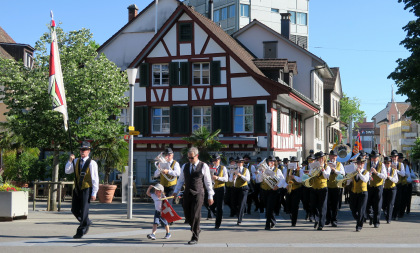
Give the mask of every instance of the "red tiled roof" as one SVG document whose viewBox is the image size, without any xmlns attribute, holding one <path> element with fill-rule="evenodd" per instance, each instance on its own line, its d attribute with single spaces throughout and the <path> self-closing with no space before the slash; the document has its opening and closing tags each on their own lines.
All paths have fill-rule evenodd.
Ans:
<svg viewBox="0 0 420 253">
<path fill-rule="evenodd" d="M 4 30 L 0 25 L 0 42 L 7 43 L 16 43 Z"/>
</svg>

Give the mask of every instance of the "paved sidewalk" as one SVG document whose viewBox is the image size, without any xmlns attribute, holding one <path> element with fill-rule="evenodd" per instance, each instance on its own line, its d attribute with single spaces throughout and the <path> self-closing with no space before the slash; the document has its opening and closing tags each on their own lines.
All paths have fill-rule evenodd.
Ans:
<svg viewBox="0 0 420 253">
<path fill-rule="evenodd" d="M 225 252 L 254 252 L 261 248 L 266 252 L 282 249 L 282 252 L 301 252 L 306 249 L 315 252 L 347 252 L 354 251 L 354 247 L 366 248 L 372 252 L 389 252 L 402 251 L 413 252 L 420 249 L 420 242 L 418 238 L 420 231 L 420 197 L 413 196 L 411 213 L 398 221 L 394 221 L 389 224 L 382 223 L 380 228 L 376 229 L 366 224 L 361 232 L 354 232 L 355 224 L 347 205 L 343 205 L 339 213 L 339 228 L 334 228 L 326 226 L 323 231 L 314 231 L 313 224 L 304 220 L 304 212 L 300 211 L 297 227 L 291 227 L 286 214 L 281 213 L 278 225 L 271 231 L 264 231 L 265 219 L 260 219 L 259 213 L 245 216 L 241 226 L 236 226 L 236 219 L 225 217 L 219 230 L 214 230 L 214 220 L 202 219 L 202 229 L 199 244 L 193 246 L 186 244 L 191 236 L 188 226 L 181 221 L 175 223 L 171 228 L 172 237 L 168 240 L 162 239 L 166 231 L 159 228 L 156 241 L 147 240 L 146 235 L 151 232 L 153 213 L 153 203 L 133 203 L 133 219 L 127 220 L 126 205 L 116 202 L 110 204 L 92 203 L 90 217 L 94 222 L 88 234 L 81 239 L 72 239 L 78 225 L 70 210 L 70 201 L 63 202 L 62 212 L 46 212 L 46 201 L 38 201 L 36 210 L 32 212 L 32 202 L 29 206 L 30 210 L 28 219 L 0 223 L 0 246 L 1 252 L 72 252 L 79 250 L 90 252 L 113 252 L 121 248 L 125 251 L 132 252 L 136 251 L 151 252 L 197 252 L 198 247 L 200 252 L 213 252 L 221 249 Z M 180 205 L 173 206 L 178 214 L 183 217 L 182 209 Z M 203 207 L 203 217 L 207 216 Z M 226 207 L 225 215 L 230 211 Z"/>
</svg>

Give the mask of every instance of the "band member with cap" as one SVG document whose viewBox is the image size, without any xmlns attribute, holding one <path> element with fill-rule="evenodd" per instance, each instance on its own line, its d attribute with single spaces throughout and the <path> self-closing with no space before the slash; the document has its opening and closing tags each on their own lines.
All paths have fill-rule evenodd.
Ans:
<svg viewBox="0 0 420 253">
<path fill-rule="evenodd" d="M 312 212 L 315 218 L 314 228 L 318 230 L 322 230 L 325 224 L 326 218 L 327 204 L 328 194 L 327 181 L 330 175 L 331 171 L 330 167 L 328 165 L 325 160 L 325 154 L 321 151 L 315 154 L 316 161 L 320 163 L 320 171 L 319 175 L 313 178 L 313 182 L 312 187 L 310 204 L 312 209 Z M 312 175 L 315 168 L 312 168 L 308 174 Z"/>
<path fill-rule="evenodd" d="M 287 206 L 289 207 L 291 222 L 291 226 L 296 226 L 298 216 L 299 204 L 301 198 L 302 182 L 302 178 L 304 174 L 303 170 L 299 166 L 299 162 L 295 156 L 292 156 L 288 166 L 287 174 L 286 175 L 287 191 L 288 197 L 286 198 L 288 201 Z"/>
<path fill-rule="evenodd" d="M 387 177 L 385 165 L 378 160 L 380 155 L 378 151 L 374 150 L 373 149 L 370 155 L 370 160 L 365 164 L 365 168 L 368 172 L 370 176 L 368 186 L 368 198 L 366 210 L 366 217 L 369 218 L 369 224 L 371 225 L 373 224 L 375 228 L 378 228 L 380 223 L 381 208 L 382 204 L 383 187 L 384 181 Z"/>
<path fill-rule="evenodd" d="M 225 184 L 228 180 L 228 174 L 225 166 L 220 164 L 221 158 L 219 154 L 213 154 L 211 158 L 212 159 L 214 174 L 212 175 L 212 179 L 214 183 L 213 188 L 215 193 L 214 198 L 214 204 L 210 206 L 211 211 L 216 214 L 215 229 L 219 229 L 222 220 L 223 214 L 223 209 L 225 190 Z"/>
<path fill-rule="evenodd" d="M 405 168 L 405 176 L 402 181 L 402 191 L 401 202 L 399 210 L 399 214 L 398 217 L 401 218 L 404 216 L 406 207 L 407 205 L 409 195 L 410 197 L 408 188 L 412 181 L 411 174 L 408 166 L 403 162 L 404 160 L 404 154 L 402 153 L 398 153 L 398 162 L 403 164 Z"/>
<path fill-rule="evenodd" d="M 249 188 L 248 183 L 250 180 L 250 171 L 244 167 L 244 161 L 243 157 L 237 157 L 236 160 L 237 167 L 234 171 L 228 181 L 234 182 L 234 190 L 233 188 L 234 193 L 233 204 L 235 212 L 238 218 L 237 225 L 241 225 L 246 206 L 246 204 Z"/>
<path fill-rule="evenodd" d="M 412 195 L 412 182 L 415 177 L 416 179 L 416 176 L 413 169 L 411 168 L 410 163 L 408 159 L 404 159 L 403 162 L 406 168 L 406 172 L 407 172 L 407 170 L 410 175 L 410 177 L 407 177 L 407 192 L 405 196 L 407 198 L 405 202 L 406 203 L 404 211 L 406 210 L 406 213 L 409 214 L 410 212 L 411 203 Z"/>
<path fill-rule="evenodd" d="M 353 217 L 357 221 L 356 228 L 356 232 L 362 230 L 365 217 L 366 208 L 368 195 L 367 190 L 367 184 L 369 180 L 369 175 L 368 171 L 364 169 L 366 160 L 359 156 L 356 161 L 356 168 L 357 174 L 352 179 L 347 181 L 353 181 L 353 185 L 351 190 L 353 194 L 352 194 L 350 199 L 352 207 L 351 209 Z"/>
<path fill-rule="evenodd" d="M 384 159 L 383 164 L 384 164 L 387 177 L 384 181 L 383 197 L 383 201 L 382 208 L 384 213 L 385 219 L 388 224 L 390 223 L 392 217 L 393 209 L 394 204 L 397 190 L 396 184 L 398 181 L 398 173 L 397 169 L 391 167 L 391 162 L 392 162 L 390 157 L 384 157 Z"/>
<path fill-rule="evenodd" d="M 407 178 L 406 171 L 405 167 L 403 163 L 398 161 L 398 154 L 397 150 L 392 150 L 391 153 L 391 167 L 397 169 L 398 177 L 399 179 L 397 183 L 397 190 L 392 217 L 393 220 L 397 220 L 403 216 L 401 209 L 403 209 L 403 194 L 405 191 L 405 187 L 407 183 Z"/>
<path fill-rule="evenodd" d="M 228 180 L 226 183 L 225 184 L 226 188 L 225 199 L 225 203 L 230 209 L 230 213 L 229 217 L 234 217 L 235 213 L 234 214 L 233 199 L 233 182 L 232 182 Z M 235 158 L 231 157 L 229 157 L 229 164 L 227 167 L 228 179 L 231 177 L 231 173 L 232 175 L 235 168 L 236 170 L 236 163 Z"/>
<path fill-rule="evenodd" d="M 210 207 L 214 203 L 213 198 L 214 193 L 212 185 L 211 177 L 208 165 L 198 159 L 199 153 L 197 147 L 191 147 L 188 151 L 188 160 L 190 161 L 182 166 L 181 173 L 174 191 L 173 196 L 177 196 L 185 182 L 185 188 L 183 196 L 183 206 L 185 217 L 191 227 L 192 237 L 188 244 L 197 244 L 199 239 L 200 227 L 201 211 L 204 199 L 204 191 L 207 190 L 208 194 L 208 203 Z"/>
<path fill-rule="evenodd" d="M 68 174 L 74 173 L 74 183 L 75 187 L 73 192 L 72 201 L 72 206 L 71 211 L 76 218 L 80 223 L 76 233 L 72 238 L 78 239 L 82 238 L 82 236 L 88 233 L 89 227 L 92 223 L 89 217 L 89 207 L 91 201 L 95 201 L 99 185 L 98 166 L 96 162 L 89 157 L 91 146 L 89 142 L 83 141 L 79 149 L 81 158 L 76 158 L 72 153 L 65 167 L 65 173 Z"/>
<path fill-rule="evenodd" d="M 270 171 L 264 171 L 262 167 L 257 176 L 256 181 L 260 184 L 261 188 L 260 193 L 261 191 L 261 196 L 262 202 L 265 206 L 266 210 L 266 221 L 265 230 L 269 230 L 275 227 L 276 223 L 276 219 L 274 215 L 274 208 L 275 200 L 277 197 L 279 188 L 285 187 L 285 179 L 282 172 L 279 168 L 275 166 L 275 160 L 272 156 L 268 156 L 266 160 L 268 166 L 267 170 Z M 268 184 L 264 180 L 263 173 L 267 176 L 275 177 L 278 179 L 278 183 L 273 188 Z"/>
<path fill-rule="evenodd" d="M 244 167 L 248 169 L 249 172 L 250 170 L 250 180 L 248 185 L 249 187 L 248 195 L 247 200 L 246 212 L 247 214 L 251 214 L 251 208 L 253 199 L 254 201 L 255 189 L 255 172 L 256 170 L 254 165 L 250 163 L 250 156 L 247 154 L 243 156 L 244 160 Z M 254 204 L 257 206 L 257 203 Z"/>
<path fill-rule="evenodd" d="M 163 155 L 169 164 L 169 169 L 164 169 L 163 171 L 157 170 L 155 171 L 154 176 L 155 178 L 160 177 L 160 184 L 163 185 L 164 189 L 164 195 L 167 196 L 172 196 L 176 185 L 177 183 L 177 177 L 180 175 L 181 171 L 180 164 L 176 161 L 173 159 L 174 155 L 174 153 L 172 149 L 168 147 L 164 150 Z M 173 200 L 173 199 L 168 199 L 168 201 L 172 206 Z M 168 177 L 169 179 L 173 179 L 173 181 L 170 181 L 165 178 Z"/>
<path fill-rule="evenodd" d="M 312 222 L 313 220 L 313 218 L 311 214 L 310 203 L 310 192 L 311 188 L 303 187 L 302 186 L 301 193 L 301 198 L 303 209 L 304 209 L 306 213 L 305 220 L 309 220 L 308 219 Z M 309 155 L 308 157 L 302 164 L 302 170 L 306 176 L 307 175 L 309 174 L 309 163 L 308 161 L 310 157 Z M 314 161 L 314 157 L 312 157 L 311 160 L 312 163 Z"/>
<path fill-rule="evenodd" d="M 253 200 L 256 206 L 254 211 L 256 212 L 257 211 L 264 212 L 264 208 L 260 200 L 260 184 L 262 183 L 258 183 L 256 180 L 257 174 L 258 176 L 258 171 L 257 167 L 262 161 L 261 157 L 257 157 L 256 162 L 254 165 L 254 169 L 255 168 L 252 174 L 251 181 L 254 180 L 253 182 L 254 184 L 254 192 L 252 195 Z"/>
<path fill-rule="evenodd" d="M 289 208 L 287 205 L 286 196 L 287 198 L 287 191 L 286 187 L 282 187 L 277 191 L 279 191 L 278 198 L 277 198 L 274 211 L 276 216 L 280 216 L 279 215 L 281 207 L 282 205 L 285 213 L 290 214 Z M 285 177 L 287 174 L 287 168 L 289 161 L 289 159 L 287 158 L 283 158 L 282 162 L 279 158 L 278 164 L 278 168 L 281 169 L 282 172 Z M 276 157 L 276 161 L 277 159 L 279 157 Z"/>
<path fill-rule="evenodd" d="M 331 224 L 332 227 L 337 227 L 337 217 L 339 206 L 340 200 L 342 196 L 341 190 L 337 185 L 337 176 L 340 175 L 344 176 L 345 174 L 344 168 L 341 163 L 337 161 L 337 151 L 332 149 L 329 153 L 328 165 L 331 169 L 331 173 L 329 178 L 327 182 L 328 192 L 327 204 L 326 225 Z"/>
</svg>

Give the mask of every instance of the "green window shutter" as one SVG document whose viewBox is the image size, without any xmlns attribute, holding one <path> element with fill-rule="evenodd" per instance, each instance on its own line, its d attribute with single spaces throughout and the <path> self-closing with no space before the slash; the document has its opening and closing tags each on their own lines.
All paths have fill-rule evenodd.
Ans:
<svg viewBox="0 0 420 253">
<path fill-rule="evenodd" d="M 140 87 L 148 87 L 149 85 L 149 63 L 144 63 L 140 64 Z"/>
<path fill-rule="evenodd" d="M 277 133 L 281 133 L 281 116 L 282 112 L 281 114 L 281 110 L 282 109 L 278 108 L 277 113 Z"/>
<path fill-rule="evenodd" d="M 173 106 L 172 105 L 170 114 L 171 118 L 170 128 L 172 134 L 188 134 L 189 132 L 190 127 L 189 114 L 189 107 L 187 106 Z"/>
<path fill-rule="evenodd" d="M 179 63 L 177 62 L 173 62 L 169 63 L 169 70 L 170 86 L 178 86 L 179 84 Z"/>
<path fill-rule="evenodd" d="M 182 86 L 189 86 L 190 84 L 190 63 L 188 62 L 180 62 L 180 81 L 179 85 Z"/>
<path fill-rule="evenodd" d="M 266 131 L 266 127 L 265 105 L 263 104 L 256 104 L 254 107 L 254 124 L 255 128 L 254 132 L 257 133 L 265 133 Z"/>
<path fill-rule="evenodd" d="M 231 120 L 231 110 L 229 105 L 217 105 L 213 106 L 213 112 L 212 125 L 213 131 L 220 129 L 222 134 L 227 133 L 231 133 L 231 125 L 232 127 Z"/>
<path fill-rule="evenodd" d="M 148 111 L 148 107 L 146 106 L 138 106 L 134 108 L 134 126 L 136 131 L 140 131 L 140 134 L 145 135 L 149 134 L 149 124 Z"/>
<path fill-rule="evenodd" d="M 220 61 L 212 61 L 210 64 L 210 81 L 211 85 L 220 85 L 221 83 L 221 72 L 220 68 L 221 64 Z"/>
</svg>

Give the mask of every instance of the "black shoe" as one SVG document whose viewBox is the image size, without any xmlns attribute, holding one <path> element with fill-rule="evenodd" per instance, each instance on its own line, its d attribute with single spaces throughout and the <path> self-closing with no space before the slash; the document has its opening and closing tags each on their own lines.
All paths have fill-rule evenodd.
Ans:
<svg viewBox="0 0 420 253">
<path fill-rule="evenodd" d="M 272 228 L 268 227 L 265 227 L 265 230 L 270 230 Z"/>
<path fill-rule="evenodd" d="M 373 219 L 370 219 L 369 221 L 369 225 L 372 225 L 373 223 Z"/>
<path fill-rule="evenodd" d="M 399 219 L 398 215 L 396 218 L 395 216 L 395 220 L 398 221 Z"/>
<path fill-rule="evenodd" d="M 330 221 L 326 221 L 325 224 L 325 225 L 329 225 L 331 222 Z"/>
<path fill-rule="evenodd" d="M 240 226 L 241 224 L 241 222 L 237 222 L 237 225 Z"/>
<path fill-rule="evenodd" d="M 83 235 L 79 234 L 75 234 L 73 237 L 73 239 L 81 239 Z"/>
<path fill-rule="evenodd" d="M 191 245 L 197 244 L 198 242 L 198 241 L 194 239 L 190 241 L 189 240 L 188 244 Z"/>
<path fill-rule="evenodd" d="M 316 221 L 315 220 L 314 227 L 315 229 L 318 225 L 318 222 Z"/>
<path fill-rule="evenodd" d="M 219 229 L 221 227 L 219 226 L 215 226 L 215 229 Z"/>
<path fill-rule="evenodd" d="M 389 224 L 392 223 L 388 220 L 386 221 L 388 225 Z"/>
<path fill-rule="evenodd" d="M 296 227 L 296 223 L 292 223 L 291 225 L 292 227 Z"/>
<path fill-rule="evenodd" d="M 337 227 L 337 222 L 332 222 L 332 227 Z"/>
<path fill-rule="evenodd" d="M 271 224 L 271 226 L 269 227 L 273 228 L 277 225 L 275 224 Z"/>
<path fill-rule="evenodd" d="M 316 229 L 320 231 L 323 230 L 323 227 L 320 226 Z"/>
<path fill-rule="evenodd" d="M 374 228 L 379 228 L 379 224 L 374 224 Z"/>
<path fill-rule="evenodd" d="M 357 232 L 360 232 L 359 228 L 357 226 L 355 231 Z"/>
</svg>

